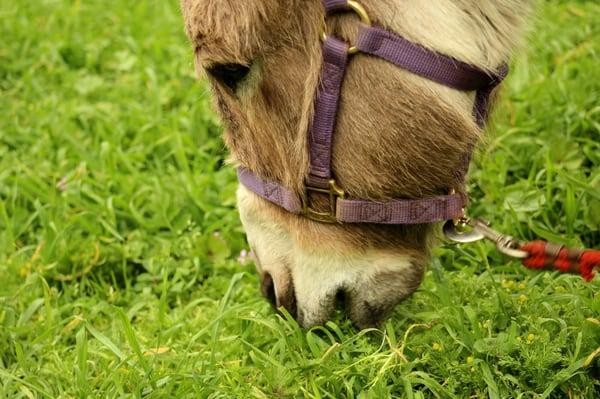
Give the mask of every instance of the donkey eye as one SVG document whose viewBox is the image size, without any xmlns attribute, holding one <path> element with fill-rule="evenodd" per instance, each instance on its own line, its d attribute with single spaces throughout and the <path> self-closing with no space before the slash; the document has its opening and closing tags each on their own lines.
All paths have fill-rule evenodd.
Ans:
<svg viewBox="0 0 600 399">
<path fill-rule="evenodd" d="M 240 82 L 241 82 L 246 78 L 250 71 L 250 66 L 230 63 L 232 64 L 218 64 L 207 69 L 207 72 L 220 83 L 235 92 Z"/>
</svg>

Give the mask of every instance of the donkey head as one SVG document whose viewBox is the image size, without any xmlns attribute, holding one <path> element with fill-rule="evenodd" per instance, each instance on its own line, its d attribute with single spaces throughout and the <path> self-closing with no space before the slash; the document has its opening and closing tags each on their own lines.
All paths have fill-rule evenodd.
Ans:
<svg viewBox="0 0 600 399">
<path fill-rule="evenodd" d="M 186 29 L 195 49 L 196 64 L 199 71 L 207 75 L 213 90 L 217 108 L 226 125 L 225 138 L 234 163 L 246 167 L 263 178 L 279 182 L 301 197 L 306 195 L 304 185 L 308 170 L 307 132 L 310 126 L 322 62 L 320 37 L 323 30 L 324 12 L 321 0 L 182 0 Z M 380 201 L 402 198 L 420 198 L 446 194 L 451 190 L 463 191 L 464 165 L 482 132 L 472 116 L 474 93 L 462 92 L 434 83 L 374 57 L 357 55 L 350 64 L 343 87 L 333 150 L 332 166 L 337 182 L 350 197 Z M 403 299 L 410 295 L 421 283 L 435 233 L 431 225 L 391 226 L 325 224 L 290 214 L 242 187 L 238 191 L 239 209 L 261 278 L 263 294 L 277 307 L 283 306 L 305 326 L 324 323 L 337 307 L 343 307 L 354 323 L 361 327 L 377 324 Z M 527 0 L 440 0 L 433 6 L 417 1 L 383 0 L 362 0 L 374 23 L 425 47 L 491 71 L 507 61 L 527 9 Z M 352 43 L 356 35 L 358 20 L 352 13 L 327 18 L 327 29 L 337 37 Z M 316 199 L 315 207 L 327 207 Z"/>
</svg>

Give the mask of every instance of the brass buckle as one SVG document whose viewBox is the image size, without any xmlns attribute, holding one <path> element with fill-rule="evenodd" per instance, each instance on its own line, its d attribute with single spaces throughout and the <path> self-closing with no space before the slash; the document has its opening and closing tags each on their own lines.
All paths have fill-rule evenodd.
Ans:
<svg viewBox="0 0 600 399">
<path fill-rule="evenodd" d="M 302 215 L 311 220 L 324 223 L 339 223 L 336 216 L 337 206 L 337 198 L 344 199 L 345 197 L 345 193 L 341 188 L 337 186 L 336 181 L 332 179 L 329 182 L 329 187 L 328 189 L 306 186 L 306 196 L 302 200 Z M 329 212 L 319 212 L 314 209 L 310 203 L 309 194 L 312 192 L 329 195 Z"/>
<path fill-rule="evenodd" d="M 361 22 L 368 26 L 372 26 L 372 22 L 367 12 L 363 6 L 357 1 L 349 0 L 348 3 L 349 8 L 360 18 Z M 354 45 L 349 48 L 348 53 L 349 55 L 353 55 L 359 52 L 358 48 Z M 325 24 L 321 36 L 321 40 L 324 41 L 326 40 L 328 36 L 325 30 Z"/>
</svg>

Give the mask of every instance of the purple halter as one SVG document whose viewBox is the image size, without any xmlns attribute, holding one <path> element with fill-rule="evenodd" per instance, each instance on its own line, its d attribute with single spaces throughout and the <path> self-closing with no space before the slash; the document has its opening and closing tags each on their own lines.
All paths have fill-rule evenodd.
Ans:
<svg viewBox="0 0 600 399">
<path fill-rule="evenodd" d="M 330 223 L 365 223 L 403 225 L 432 223 L 450 220 L 462 216 L 467 200 L 462 194 L 455 194 L 421 199 L 384 202 L 347 199 L 343 190 L 337 186 L 331 168 L 332 149 L 342 85 L 350 54 L 362 53 L 381 58 L 420 76 L 457 90 L 477 92 L 473 114 L 479 125 L 483 126 L 487 118 L 490 94 L 508 74 L 508 68 L 504 65 L 496 75 L 491 75 L 474 66 L 424 48 L 382 28 L 372 26 L 366 12 L 358 2 L 347 0 L 322 0 L 327 16 L 334 13 L 354 11 L 361 17 L 363 23 L 359 30 L 356 46 L 352 47 L 336 38 L 323 36 L 323 63 L 321 80 L 316 97 L 314 118 L 308 136 L 310 160 L 309 174 L 306 180 L 306 192 L 303 199 L 279 183 L 263 179 L 246 168 L 238 168 L 238 178 L 246 188 L 291 213 L 300 215 L 316 221 Z M 311 198 L 321 195 L 328 196 L 329 206 L 326 212 L 317 211 L 311 204 Z"/>
</svg>

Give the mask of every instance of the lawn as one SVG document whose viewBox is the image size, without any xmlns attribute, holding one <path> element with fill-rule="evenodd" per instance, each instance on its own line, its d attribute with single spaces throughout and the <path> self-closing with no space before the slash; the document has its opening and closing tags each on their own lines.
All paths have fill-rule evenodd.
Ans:
<svg viewBox="0 0 600 399">
<path fill-rule="evenodd" d="M 381 329 L 358 331 L 343 319 L 309 331 L 300 329 L 291 319 L 275 315 L 260 295 L 254 267 L 244 254 L 247 247 L 233 199 L 237 184 L 220 137 L 221 129 L 204 82 L 194 80 L 192 57 L 175 0 L 104 1 L 98 0 L 0 0 L 0 398 L 142 397 L 327 398 L 599 398 L 600 389 L 600 276 L 590 284 L 575 276 L 532 272 L 497 254 L 489 243 L 439 249 L 422 286 Z M 539 237 L 574 246 L 600 247 L 600 4 L 595 1 L 547 1 L 543 2 L 527 48 L 518 56 L 485 145 L 479 152 L 470 174 L 471 214 L 489 219 L 497 228 L 524 239 Z"/>
</svg>

